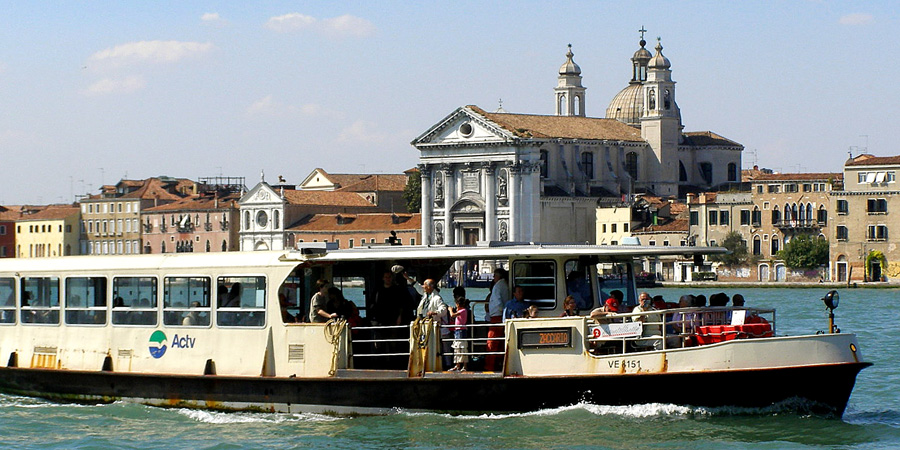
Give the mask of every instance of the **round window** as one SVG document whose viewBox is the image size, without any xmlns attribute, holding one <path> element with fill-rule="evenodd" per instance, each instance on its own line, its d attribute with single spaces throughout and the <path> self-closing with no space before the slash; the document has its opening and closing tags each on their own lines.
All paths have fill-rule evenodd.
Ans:
<svg viewBox="0 0 900 450">
<path fill-rule="evenodd" d="M 470 137 L 473 133 L 473 126 L 469 123 L 467 122 L 460 125 L 459 130 L 460 134 L 464 137 Z"/>
<path fill-rule="evenodd" d="M 265 227 L 267 224 L 268 220 L 268 216 L 266 212 L 264 211 L 259 211 L 256 217 L 256 221 L 259 227 Z"/>
</svg>

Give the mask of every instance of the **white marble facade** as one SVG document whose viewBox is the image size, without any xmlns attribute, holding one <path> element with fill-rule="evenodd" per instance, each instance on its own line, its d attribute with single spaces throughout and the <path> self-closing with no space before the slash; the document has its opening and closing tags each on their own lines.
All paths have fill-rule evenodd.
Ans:
<svg viewBox="0 0 900 450">
<path fill-rule="evenodd" d="M 671 76 L 671 64 L 657 43 L 655 55 L 646 50 L 643 38 L 632 60 L 634 79 L 609 104 L 606 118 L 586 117 L 580 66 L 574 63 L 571 47 L 559 72 L 555 93 L 556 115 L 511 114 L 501 109 L 491 114 L 473 105 L 458 108 L 411 143 L 421 152 L 419 168 L 422 176 L 422 235 L 425 244 L 442 245 L 472 244 L 477 241 L 596 242 L 596 208 L 599 197 L 622 197 L 627 201 L 636 192 L 646 192 L 665 197 L 684 197 L 683 192 L 712 189 L 723 184 L 740 182 L 742 146 L 710 131 L 683 133 L 680 110 L 675 102 L 675 84 Z"/>
</svg>

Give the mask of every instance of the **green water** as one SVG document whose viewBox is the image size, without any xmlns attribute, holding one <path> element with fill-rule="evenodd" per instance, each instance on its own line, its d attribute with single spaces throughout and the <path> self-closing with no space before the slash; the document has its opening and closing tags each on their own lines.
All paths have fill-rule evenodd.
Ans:
<svg viewBox="0 0 900 450">
<path fill-rule="evenodd" d="M 662 404 L 609 407 L 585 404 L 515 415 L 450 416 L 441 414 L 398 412 L 394 415 L 371 417 L 332 417 L 310 414 L 269 414 L 225 413 L 155 408 L 129 404 L 87 406 L 55 404 L 41 400 L 0 395 L 0 445 L 9 448 L 97 449 L 102 448 L 204 448 L 208 449 L 281 448 L 595 448 L 628 449 L 893 449 L 900 448 L 900 355 L 896 331 L 900 290 L 884 290 L 842 289 L 836 323 L 846 332 L 857 332 L 863 357 L 876 365 L 862 372 L 845 415 L 840 420 L 800 415 L 788 409 L 748 410 L 724 409 L 712 410 Z M 826 293 L 821 289 L 743 289 L 725 291 L 730 294 L 740 292 L 747 298 L 748 306 L 778 307 L 777 326 L 780 334 L 801 334 L 827 328 L 827 315 L 819 299 Z M 685 291 L 673 289 L 651 290 L 672 301 Z M 693 290 L 689 293 L 709 295 L 719 290 Z M 692 387 L 647 386 L 647 389 L 696 388 Z M 741 387 L 736 385 L 734 391 L 722 395 L 740 395 Z M 813 383 L 827 383 L 827 380 L 809 380 Z"/>
</svg>

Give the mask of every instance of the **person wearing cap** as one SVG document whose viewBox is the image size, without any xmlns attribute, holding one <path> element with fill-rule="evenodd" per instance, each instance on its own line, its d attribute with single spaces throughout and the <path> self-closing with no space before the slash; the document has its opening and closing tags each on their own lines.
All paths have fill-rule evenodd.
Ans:
<svg viewBox="0 0 900 450">
<path fill-rule="evenodd" d="M 595 309 L 591 311 L 590 316 L 593 319 L 598 322 L 605 322 L 613 315 L 619 312 L 620 301 L 615 294 L 617 292 L 621 295 L 620 291 L 613 291 L 610 298 L 606 299 L 604 306 Z"/>
</svg>

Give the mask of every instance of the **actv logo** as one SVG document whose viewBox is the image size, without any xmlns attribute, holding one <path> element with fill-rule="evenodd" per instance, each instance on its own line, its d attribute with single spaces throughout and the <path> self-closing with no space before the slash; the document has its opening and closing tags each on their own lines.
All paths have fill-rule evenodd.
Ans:
<svg viewBox="0 0 900 450">
<path fill-rule="evenodd" d="M 165 333 L 160 330 L 156 330 L 151 334 L 149 341 L 149 349 L 151 356 L 157 359 L 162 357 L 165 353 L 167 349 L 167 344 L 166 346 L 167 338 Z"/>
</svg>

